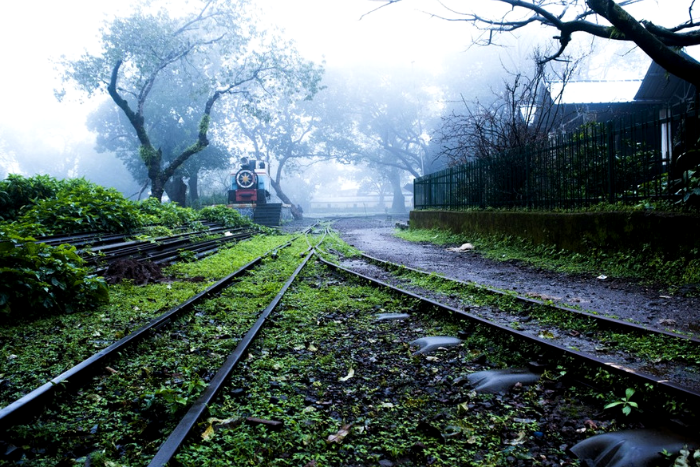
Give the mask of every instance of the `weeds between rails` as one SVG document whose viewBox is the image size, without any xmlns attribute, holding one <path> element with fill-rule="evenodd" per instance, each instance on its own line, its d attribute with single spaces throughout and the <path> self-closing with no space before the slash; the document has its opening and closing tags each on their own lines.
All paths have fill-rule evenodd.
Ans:
<svg viewBox="0 0 700 467">
<path fill-rule="evenodd" d="M 11 438 L 5 438 L 11 458 L 30 458 L 39 465 L 50 465 L 92 452 L 94 445 L 103 448 L 118 445 L 124 450 L 125 440 L 134 440 L 146 432 L 143 445 L 147 446 L 160 436 L 158 432 L 168 424 L 169 414 L 181 410 L 186 401 L 200 392 L 207 377 L 207 360 L 235 341 L 234 331 L 226 338 L 226 329 L 237 326 L 236 319 L 246 319 L 245 306 L 236 303 L 237 313 L 228 318 L 217 312 L 215 318 L 205 316 L 213 305 L 201 305 L 195 316 L 183 318 L 165 332 L 161 329 L 148 343 L 139 344 L 140 355 L 137 351 L 125 351 L 118 363 L 112 364 L 109 371 L 95 377 L 91 386 L 82 389 L 78 397 L 47 412 L 43 421 L 15 427 L 8 433 Z M 257 287 L 258 295 L 264 296 L 272 281 L 266 281 L 266 287 Z M 186 322 L 193 333 L 189 336 L 177 326 Z M 198 272 L 205 266 L 193 264 L 189 271 Z M 180 264 L 177 269 L 181 275 L 188 267 Z M 236 300 L 223 295 L 217 302 Z M 210 269 L 216 269 L 216 261 L 210 261 Z M 265 267 L 274 267 L 275 262 L 268 262 Z M 132 410 L 132 415 L 119 414 Z M 295 257 L 291 252 L 287 257 Z M 131 419 L 127 424 L 123 419 Z M 242 294 L 251 294 L 246 290 Z"/>
<path fill-rule="evenodd" d="M 316 264 L 304 273 L 304 281 L 294 286 L 271 327 L 265 328 L 257 344 L 220 398 L 212 407 L 201 434 L 178 455 L 175 462 L 191 465 L 242 465 L 252 462 L 267 465 L 362 465 L 383 460 L 405 461 L 404 465 L 453 464 L 552 465 L 573 462 L 564 449 L 592 432 L 639 424 L 636 416 L 617 421 L 608 414 L 601 420 L 601 404 L 588 405 L 574 391 L 556 381 L 565 369 L 552 370 L 538 387 L 523 389 L 507 396 L 479 396 L 455 382 L 465 373 L 485 368 L 525 365 L 530 350 L 496 337 L 493 333 L 478 326 L 465 338 L 465 346 L 448 350 L 433 358 L 412 356 L 408 343 L 422 335 L 453 334 L 462 330 L 463 323 L 436 313 L 417 314 L 415 300 L 406 300 L 330 273 Z M 117 461 L 120 465 L 143 465 L 155 448 L 161 427 L 155 423 L 113 436 L 109 443 L 94 447 L 95 440 L 111 427 L 99 425 L 93 434 L 88 420 L 77 420 L 83 429 L 70 432 L 92 446 L 89 456 L 93 466 Z M 130 427 L 159 411 L 166 421 L 182 412 L 177 397 L 196 397 L 199 379 L 207 378 L 189 369 L 171 377 L 181 379 L 167 388 L 177 391 L 154 394 L 152 405 L 147 408 L 144 399 L 111 409 L 123 412 L 135 405 L 138 411 Z M 258 284 L 270 282 L 271 276 L 256 275 L 241 283 L 236 303 L 243 308 L 262 302 Z M 409 323 L 376 325 L 373 314 L 382 311 L 408 311 L 413 315 Z M 108 411 L 117 398 L 106 380 L 101 390 L 84 394 L 87 400 L 98 399 Z M 281 432 L 241 422 L 251 417 L 284 421 Z M 201 310 L 201 320 L 217 319 L 224 310 L 213 304 L 211 309 Z M 130 379 L 132 385 L 148 385 L 148 365 Z M 329 243 L 328 251 L 347 251 L 346 245 Z M 120 400 L 130 401 L 134 388 L 120 388 L 133 391 Z M 207 350 L 195 347 L 195 355 Z M 271 263 L 272 272 L 280 263 Z M 164 343 L 172 336 L 161 336 Z M 171 395 L 174 403 L 165 404 Z"/>
<path fill-rule="evenodd" d="M 412 465 L 552 465 L 574 462 L 564 449 L 588 435 L 585 420 L 602 429 L 611 429 L 616 423 L 596 418 L 602 407 L 585 404 L 549 376 L 537 387 L 523 388 L 505 396 L 477 395 L 458 381 L 466 373 L 490 367 L 519 366 L 527 363 L 529 356 L 495 340 L 492 332 L 477 327 L 465 339 L 464 345 L 427 356 L 413 355 L 409 342 L 426 335 L 451 335 L 461 332 L 464 323 L 434 312 L 418 313 L 416 300 L 404 298 L 333 272 L 323 265 L 311 264 L 302 272 L 301 280 L 293 284 L 271 326 L 262 329 L 260 339 L 231 380 L 228 389 L 209 407 L 209 419 L 175 458 L 176 465 L 285 465 L 368 465 L 384 461 Z M 386 311 L 412 314 L 407 322 L 376 323 L 375 314 Z M 250 417 L 278 422 L 266 425 L 245 423 Z"/>
<path fill-rule="evenodd" d="M 510 317 L 503 324 L 514 327 L 513 333 L 518 333 L 518 328 L 512 325 L 512 317 L 524 312 L 526 316 L 541 320 L 548 326 L 572 326 L 568 329 L 595 330 L 596 336 L 603 336 L 603 343 L 616 339 L 614 345 L 620 348 L 627 347 L 643 356 L 648 356 L 652 351 L 657 350 L 653 357 L 657 360 L 650 363 L 661 367 L 660 358 L 675 359 L 676 365 L 665 369 L 673 368 L 693 374 L 697 374 L 695 367 L 688 367 L 699 361 L 697 343 L 686 338 L 669 333 L 649 336 L 639 334 L 640 329 L 635 329 L 632 335 L 595 329 L 595 315 L 572 317 L 570 312 L 545 303 L 535 303 L 531 300 L 519 302 L 514 295 L 459 282 L 385 262 L 384 267 L 394 272 L 399 280 L 405 282 L 402 287 L 417 287 L 438 293 L 453 302 L 461 296 L 472 313 L 483 314 L 483 310 L 489 307 L 501 307 Z M 594 397 L 616 398 L 611 391 L 620 389 L 614 385 L 624 381 L 630 387 L 636 388 L 638 398 L 644 400 L 644 406 L 666 420 L 669 415 L 684 418 L 687 423 L 697 424 L 694 410 L 684 410 L 697 404 L 697 391 L 664 380 L 663 376 L 652 377 L 639 374 L 629 368 L 630 361 L 614 364 L 594 356 L 590 364 L 581 365 L 581 354 L 578 350 L 562 348 L 570 357 L 560 358 L 552 365 L 567 368 L 563 372 L 569 372 L 569 376 L 604 388 L 591 392 Z M 553 337 L 540 334 L 539 338 L 544 345 Z M 544 350 L 531 348 L 534 356 Z M 514 344 L 518 346 L 516 338 L 510 337 Z M 372 257 L 373 262 L 382 262 Z M 603 368 L 596 362 L 604 363 Z M 612 323 L 605 322 L 606 327 Z"/>
</svg>

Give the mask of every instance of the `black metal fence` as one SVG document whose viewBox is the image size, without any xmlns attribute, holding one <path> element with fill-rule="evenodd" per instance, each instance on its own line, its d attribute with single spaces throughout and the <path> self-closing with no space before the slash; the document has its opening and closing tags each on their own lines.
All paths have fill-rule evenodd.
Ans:
<svg viewBox="0 0 700 467">
<path fill-rule="evenodd" d="M 523 207 L 548 209 L 583 207 L 605 201 L 635 203 L 641 200 L 675 199 L 677 189 L 671 182 L 680 177 L 675 159 L 697 143 L 700 130 L 695 112 L 673 114 L 669 111 L 659 111 L 656 118 L 638 123 L 629 119 L 587 124 L 570 134 L 557 136 L 535 146 L 526 147 L 499 154 L 491 158 L 477 160 L 418 178 L 414 183 L 414 209 L 457 209 L 471 207 Z"/>
</svg>

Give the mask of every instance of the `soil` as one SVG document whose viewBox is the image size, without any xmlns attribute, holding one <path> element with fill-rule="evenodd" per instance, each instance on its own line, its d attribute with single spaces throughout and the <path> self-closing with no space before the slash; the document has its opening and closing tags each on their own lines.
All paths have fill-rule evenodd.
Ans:
<svg viewBox="0 0 700 467">
<path fill-rule="evenodd" d="M 624 320 L 629 320 L 657 328 L 691 334 L 700 338 L 700 299 L 671 293 L 660 287 L 646 286 L 627 279 L 611 278 L 599 279 L 606 271 L 593 275 L 572 275 L 538 269 L 516 261 L 499 262 L 484 257 L 477 251 L 452 252 L 446 249 L 460 245 L 439 246 L 427 243 L 412 243 L 394 236 L 397 223 L 407 224 L 408 215 L 341 218 L 334 219 L 333 226 L 343 240 L 370 256 L 453 278 L 499 289 L 512 290 L 518 294 L 574 306 Z M 306 219 L 285 225 L 285 230 L 296 230 L 313 223 L 317 219 Z"/>
<path fill-rule="evenodd" d="M 114 284 L 121 282 L 123 280 L 130 280 L 137 285 L 144 285 L 150 282 L 160 282 L 166 280 L 159 265 L 151 262 L 139 262 L 134 259 L 129 258 L 118 260 L 110 264 L 104 275 L 107 283 Z"/>
</svg>

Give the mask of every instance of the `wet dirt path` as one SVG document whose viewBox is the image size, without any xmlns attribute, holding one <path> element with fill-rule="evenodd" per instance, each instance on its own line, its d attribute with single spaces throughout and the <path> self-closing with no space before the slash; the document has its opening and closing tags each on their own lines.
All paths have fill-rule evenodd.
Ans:
<svg viewBox="0 0 700 467">
<path fill-rule="evenodd" d="M 700 299 L 668 295 L 665 291 L 644 287 L 623 280 L 613 279 L 600 280 L 593 276 L 575 276 L 538 270 L 518 264 L 489 260 L 472 251 L 458 253 L 447 251 L 446 247 L 408 242 L 394 236 L 395 223 L 407 221 L 407 217 L 376 216 L 365 218 L 346 218 L 334 220 L 333 226 L 343 240 L 371 256 L 465 281 L 470 281 L 491 287 L 514 291 L 519 294 L 579 307 L 605 315 L 633 321 L 654 327 L 688 333 L 700 338 Z"/>
</svg>

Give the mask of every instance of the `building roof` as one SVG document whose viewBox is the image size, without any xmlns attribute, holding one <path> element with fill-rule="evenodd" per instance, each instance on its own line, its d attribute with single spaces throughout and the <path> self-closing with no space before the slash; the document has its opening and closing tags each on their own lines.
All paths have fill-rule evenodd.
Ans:
<svg viewBox="0 0 700 467">
<path fill-rule="evenodd" d="M 561 104 L 579 104 L 588 103 L 592 104 L 603 103 L 615 103 L 634 102 L 636 94 L 642 84 L 642 80 L 586 80 L 582 81 L 570 81 L 565 84 L 560 81 L 550 82 L 550 91 L 552 98 L 556 98 L 562 91 L 564 85 Z"/>
<path fill-rule="evenodd" d="M 635 96 L 635 100 L 647 103 L 667 103 L 677 101 L 683 101 L 693 97 L 694 93 L 694 87 L 686 81 L 670 73 L 653 61 L 646 74 L 642 84 Z M 688 58 L 692 58 L 687 54 L 683 52 L 680 53 Z"/>
</svg>

